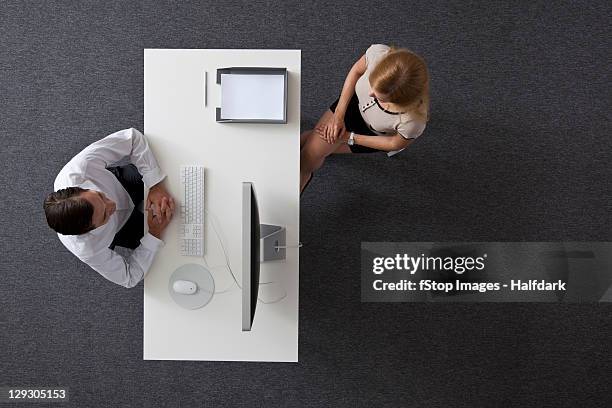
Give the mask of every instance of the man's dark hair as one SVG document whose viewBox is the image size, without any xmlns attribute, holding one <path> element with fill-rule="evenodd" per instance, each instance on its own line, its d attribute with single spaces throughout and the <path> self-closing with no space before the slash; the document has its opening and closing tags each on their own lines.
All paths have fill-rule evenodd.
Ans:
<svg viewBox="0 0 612 408">
<path fill-rule="evenodd" d="M 49 194 L 46 198 L 43 205 L 48 225 L 57 232 L 64 235 L 79 235 L 90 231 L 95 228 L 92 223 L 92 218 L 94 210 L 93 205 L 85 199 L 78 196 L 82 193 L 88 190 L 77 187 L 68 187 Z"/>
</svg>

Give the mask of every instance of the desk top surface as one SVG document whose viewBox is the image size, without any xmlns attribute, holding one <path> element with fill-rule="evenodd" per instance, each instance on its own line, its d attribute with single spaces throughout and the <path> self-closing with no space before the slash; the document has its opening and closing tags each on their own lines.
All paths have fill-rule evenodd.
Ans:
<svg viewBox="0 0 612 408">
<path fill-rule="evenodd" d="M 288 249 L 286 261 L 261 263 L 261 282 L 272 282 L 260 286 L 260 298 L 251 332 L 241 332 L 241 293 L 232 276 L 242 283 L 242 241 L 241 236 L 242 214 L 242 181 L 252 181 L 256 188 L 261 223 L 284 225 L 287 230 L 287 245 L 296 245 L 299 240 L 299 206 L 300 50 L 194 50 L 146 49 L 144 53 L 144 131 L 160 165 L 167 175 L 165 186 L 176 199 L 179 194 L 179 167 L 186 164 L 200 164 L 205 166 L 205 207 L 209 212 L 205 219 L 205 258 L 179 256 L 178 229 L 181 220 L 177 214 L 163 237 L 165 245 L 159 252 L 145 280 L 144 291 L 144 359 L 166 360 L 298 361 L 298 301 L 299 267 L 298 249 Z M 260 124 L 216 123 L 214 109 L 220 105 L 220 88 L 215 82 L 216 69 L 236 66 L 287 67 L 288 73 L 287 124 Z M 168 281 L 173 271 L 187 263 L 196 263 L 208 266 L 215 280 L 216 292 L 209 304 L 198 310 L 185 310 L 173 302 L 168 290 Z M 204 106 L 205 78 L 207 83 L 207 102 Z M 226 253 L 231 271 L 226 266 Z"/>
</svg>

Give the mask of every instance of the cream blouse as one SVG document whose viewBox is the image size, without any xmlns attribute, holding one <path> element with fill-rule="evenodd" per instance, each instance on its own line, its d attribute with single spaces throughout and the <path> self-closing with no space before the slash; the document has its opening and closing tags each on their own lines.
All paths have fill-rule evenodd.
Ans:
<svg viewBox="0 0 612 408">
<path fill-rule="evenodd" d="M 371 89 L 369 81 L 369 75 L 376 66 L 390 50 L 390 47 L 380 44 L 374 44 L 367 49 L 365 54 L 366 62 L 366 71 L 358 80 L 355 87 L 355 91 L 359 102 L 359 109 L 363 119 L 372 131 L 378 135 L 393 135 L 397 133 L 406 139 L 415 139 L 422 134 L 427 125 L 409 113 L 405 113 L 391 112 L 384 109 L 377 100 L 376 98 L 369 96 Z M 397 153 L 402 150 L 387 153 L 390 156 Z"/>
</svg>

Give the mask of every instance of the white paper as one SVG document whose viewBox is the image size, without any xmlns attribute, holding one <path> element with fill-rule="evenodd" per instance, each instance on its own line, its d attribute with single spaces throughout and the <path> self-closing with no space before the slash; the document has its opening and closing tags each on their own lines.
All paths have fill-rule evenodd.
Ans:
<svg viewBox="0 0 612 408">
<path fill-rule="evenodd" d="M 221 117 L 224 119 L 258 119 L 283 120 L 284 104 L 284 98 L 285 92 L 284 87 L 285 83 L 283 75 L 262 75 L 240 74 L 221 74 Z"/>
</svg>

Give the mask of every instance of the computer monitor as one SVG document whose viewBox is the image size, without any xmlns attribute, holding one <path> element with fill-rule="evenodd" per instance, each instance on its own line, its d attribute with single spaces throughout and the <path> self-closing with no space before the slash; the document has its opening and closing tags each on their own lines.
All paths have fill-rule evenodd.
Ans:
<svg viewBox="0 0 612 408">
<path fill-rule="evenodd" d="M 249 182 L 243 182 L 242 187 L 242 331 L 250 331 L 253 325 L 259 290 L 260 262 L 285 259 L 286 254 L 286 237 L 285 228 L 277 225 L 260 224 L 259 212 L 256 195 L 253 183 Z"/>
<path fill-rule="evenodd" d="M 253 323 L 258 295 L 260 271 L 260 253 L 259 249 L 260 241 L 260 231 L 259 214 L 255 192 L 252 183 L 243 182 L 242 201 L 242 210 L 243 214 L 242 221 L 242 235 L 243 239 L 242 248 L 242 262 L 243 266 L 242 271 L 242 331 L 250 331 Z"/>
</svg>

